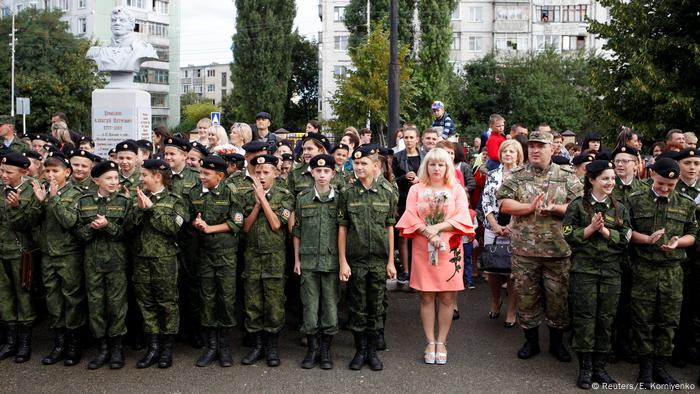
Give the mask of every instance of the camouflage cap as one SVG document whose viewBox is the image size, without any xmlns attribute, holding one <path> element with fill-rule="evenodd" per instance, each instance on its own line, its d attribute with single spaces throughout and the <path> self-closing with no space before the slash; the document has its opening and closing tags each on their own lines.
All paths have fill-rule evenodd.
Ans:
<svg viewBox="0 0 700 394">
<path fill-rule="evenodd" d="M 552 144 L 553 142 L 553 136 L 552 134 L 548 132 L 538 131 L 534 131 L 529 134 L 528 142 L 538 142 L 546 144 Z"/>
</svg>

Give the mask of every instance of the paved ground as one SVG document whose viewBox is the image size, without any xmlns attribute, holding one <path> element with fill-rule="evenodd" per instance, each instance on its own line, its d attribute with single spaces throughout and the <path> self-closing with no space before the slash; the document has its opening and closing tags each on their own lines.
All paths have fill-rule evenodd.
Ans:
<svg viewBox="0 0 700 394">
<path fill-rule="evenodd" d="M 389 349 L 381 354 L 386 370 L 375 373 L 366 368 L 359 372 L 347 370 L 347 365 L 354 352 L 350 332 L 341 332 L 334 343 L 333 351 L 336 367 L 333 371 L 301 370 L 299 364 L 306 350 L 298 345 L 299 333 L 286 330 L 280 340 L 282 364 L 279 368 L 267 368 L 262 361 L 256 366 L 235 365 L 225 369 L 216 366 L 198 368 L 193 365 L 200 352 L 178 343 L 174 367 L 168 370 L 151 369 L 139 370 L 133 366 L 142 353 L 131 351 L 127 353 L 127 367 L 117 371 L 105 370 L 87 371 L 85 360 L 77 367 L 42 366 L 39 361 L 50 349 L 50 337 L 45 327 L 40 327 L 35 335 L 35 354 L 30 362 L 19 365 L 8 360 L 0 362 L 0 392 L 7 393 L 215 393 L 221 392 L 284 393 L 340 392 L 387 393 L 539 393 L 582 392 L 575 387 L 577 363 L 559 363 L 546 352 L 528 361 L 518 360 L 515 353 L 523 341 L 520 329 L 503 329 L 502 320 L 488 320 L 488 291 L 486 283 L 478 282 L 477 289 L 463 292 L 460 297 L 461 319 L 454 323 L 448 346 L 449 360 L 446 366 L 429 366 L 422 363 L 424 344 L 418 312 L 417 294 L 403 291 L 391 292 L 387 334 Z M 636 377 L 636 366 L 620 363 L 609 367 L 611 375 L 623 383 L 633 383 Z M 670 368 L 671 372 L 682 382 L 695 383 L 699 367 L 693 366 L 683 369 Z M 247 349 L 240 346 L 238 337 L 234 355 L 239 360 Z M 94 357 L 94 350 L 87 350 L 85 359 Z M 546 333 L 541 332 L 542 342 L 546 343 Z"/>
</svg>

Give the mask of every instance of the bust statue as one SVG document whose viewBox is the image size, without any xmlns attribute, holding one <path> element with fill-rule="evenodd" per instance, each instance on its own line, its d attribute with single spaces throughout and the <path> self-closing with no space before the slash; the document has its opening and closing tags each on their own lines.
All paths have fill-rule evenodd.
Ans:
<svg viewBox="0 0 700 394">
<path fill-rule="evenodd" d="M 95 61 L 99 71 L 111 72 L 111 81 L 105 88 L 127 88 L 132 87 L 134 74 L 139 71 L 141 64 L 145 61 L 158 60 L 157 55 L 153 47 L 138 34 L 134 32 L 135 19 L 123 6 L 116 6 L 111 13 L 111 30 L 113 35 L 108 46 L 92 47 L 88 50 L 86 57 Z"/>
</svg>

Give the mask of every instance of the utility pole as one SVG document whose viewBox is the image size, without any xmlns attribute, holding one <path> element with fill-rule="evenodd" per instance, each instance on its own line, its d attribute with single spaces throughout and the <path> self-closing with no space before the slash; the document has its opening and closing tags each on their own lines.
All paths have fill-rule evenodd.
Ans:
<svg viewBox="0 0 700 394">
<path fill-rule="evenodd" d="M 400 91 L 399 82 L 400 74 L 400 70 L 398 62 L 398 0 L 391 0 L 390 17 L 390 56 L 388 74 L 388 120 L 387 137 L 388 147 L 393 147 L 395 144 L 395 132 L 399 127 L 399 113 Z"/>
<path fill-rule="evenodd" d="M 366 17 L 367 38 L 369 41 L 370 31 L 370 12 L 371 6 L 370 1 L 372 0 L 367 0 Z M 370 119 L 371 117 L 371 111 L 368 111 L 367 116 L 365 128 L 370 129 L 371 123 Z"/>
<path fill-rule="evenodd" d="M 15 0 L 12 0 L 12 8 L 11 12 L 12 16 L 12 30 L 10 35 L 11 37 L 11 100 L 11 112 L 10 114 L 13 118 L 15 115 L 15 41 L 16 43 L 15 35 L 16 31 L 15 26 L 15 11 L 16 9 L 15 4 Z"/>
</svg>

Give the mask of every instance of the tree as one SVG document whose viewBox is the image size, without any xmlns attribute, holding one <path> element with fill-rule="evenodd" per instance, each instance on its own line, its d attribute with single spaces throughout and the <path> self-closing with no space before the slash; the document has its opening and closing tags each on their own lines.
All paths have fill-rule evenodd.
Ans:
<svg viewBox="0 0 700 394">
<path fill-rule="evenodd" d="M 372 127 L 381 134 L 387 122 L 388 93 L 387 88 L 389 53 L 389 39 L 388 34 L 379 24 L 372 31 L 368 40 L 351 52 L 351 60 L 356 70 L 348 70 L 347 76 L 336 76 L 338 88 L 331 102 L 334 111 L 337 115 L 337 120 L 332 122 L 331 127 L 342 130 L 347 125 L 363 125 L 369 113 Z M 413 110 L 413 100 L 417 90 L 411 80 L 412 68 L 410 63 L 406 59 L 409 48 L 405 45 L 400 45 L 398 56 L 401 70 L 399 79 L 401 90 L 401 113 L 405 119 L 406 112 Z"/>
<path fill-rule="evenodd" d="M 592 21 L 589 30 L 608 42 L 603 47 L 611 54 L 595 62 L 595 67 L 590 74 L 592 82 L 603 99 L 605 109 L 622 122 L 633 125 L 648 137 L 660 139 L 669 128 L 695 129 L 699 118 L 700 98 L 700 25 L 697 17 L 700 13 L 700 2 L 683 0 L 601 0 L 601 4 L 608 7 L 611 17 L 608 23 Z"/>
<path fill-rule="evenodd" d="M 190 104 L 182 108 L 182 118 L 180 124 L 172 132 L 187 132 L 195 129 L 198 121 L 203 118 L 210 118 L 212 112 L 219 112 L 220 109 L 208 101 L 206 102 L 199 102 Z"/>
<path fill-rule="evenodd" d="M 292 69 L 291 56 L 293 44 L 292 27 L 296 11 L 294 0 L 236 0 L 237 13 L 236 22 L 237 33 L 233 35 L 233 62 L 231 67 L 232 81 L 235 87 L 231 99 L 226 101 L 227 105 L 236 104 L 227 108 L 241 119 L 251 119 L 259 111 L 270 112 L 276 124 L 284 124 L 284 108 L 288 95 L 287 91 Z"/>
<path fill-rule="evenodd" d="M 349 43 L 349 48 L 355 48 L 367 38 L 367 0 L 351 0 L 345 9 L 344 14 L 345 25 L 350 32 Z M 414 43 L 414 31 L 413 16 L 417 0 L 398 0 L 399 24 L 399 42 L 408 46 L 412 50 Z M 390 0 L 372 0 L 370 3 L 370 27 L 380 24 L 385 30 L 389 29 Z"/>
<path fill-rule="evenodd" d="M 292 70 L 291 77 L 288 82 L 287 100 L 285 103 L 285 117 L 284 128 L 290 131 L 303 131 L 307 121 L 316 118 L 318 113 L 318 44 L 314 41 L 310 41 L 301 36 L 296 31 L 293 35 L 292 60 Z"/>
<path fill-rule="evenodd" d="M 104 86 L 105 82 L 104 77 L 98 74 L 95 63 L 84 57 L 91 44 L 88 40 L 77 38 L 70 33 L 68 24 L 60 20 L 62 13 L 58 11 L 45 11 L 27 8 L 16 15 L 16 23 L 17 35 L 15 68 L 16 72 L 15 93 L 16 97 L 27 97 L 31 99 L 31 113 L 27 118 L 27 130 L 35 132 L 48 132 L 51 114 L 58 111 L 67 113 L 70 128 L 78 132 L 85 133 L 91 128 L 91 95 L 93 90 Z M 0 113 L 10 114 L 11 58 L 8 50 L 5 56 L 0 57 L 0 91 L 7 92 L 7 97 L 0 100 Z M 11 31 L 11 18 L 1 18 L 0 23 L 0 35 L 7 38 Z"/>
</svg>

